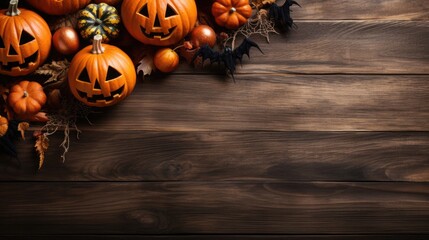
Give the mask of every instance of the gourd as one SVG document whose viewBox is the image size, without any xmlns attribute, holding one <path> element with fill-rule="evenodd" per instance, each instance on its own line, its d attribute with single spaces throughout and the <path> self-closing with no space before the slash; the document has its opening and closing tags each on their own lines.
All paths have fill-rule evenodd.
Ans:
<svg viewBox="0 0 429 240">
<path fill-rule="evenodd" d="M 182 40 L 194 27 L 197 19 L 197 8 L 194 0 L 124 0 L 121 9 L 121 16 L 124 24 L 129 33 L 135 38 L 145 44 L 161 46 L 167 46 L 175 44 Z"/>
<path fill-rule="evenodd" d="M 120 102 L 130 95 L 134 88 L 136 83 L 136 74 L 132 60 L 120 49 L 114 46 L 107 44 L 102 44 L 102 35 L 95 35 L 92 46 L 87 46 L 76 54 L 70 65 L 68 73 L 68 81 L 70 89 L 75 98 L 88 106 L 101 107 L 111 106 Z"/>
</svg>

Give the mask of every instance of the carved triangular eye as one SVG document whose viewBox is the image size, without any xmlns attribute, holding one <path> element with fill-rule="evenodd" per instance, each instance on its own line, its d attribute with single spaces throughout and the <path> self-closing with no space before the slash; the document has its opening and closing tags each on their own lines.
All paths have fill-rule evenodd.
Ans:
<svg viewBox="0 0 429 240">
<path fill-rule="evenodd" d="M 22 33 L 22 35 L 21 35 L 19 44 L 22 45 L 32 41 L 35 39 L 32 35 L 27 32 L 28 31 L 23 30 Z"/>
<path fill-rule="evenodd" d="M 78 80 L 83 81 L 81 82 L 86 82 L 90 83 L 91 82 L 90 79 L 88 72 L 86 68 L 84 68 L 80 74 L 78 78 Z"/>
<path fill-rule="evenodd" d="M 0 35 L 0 48 L 5 48 L 4 42 L 2 37 Z"/>
<path fill-rule="evenodd" d="M 168 4 L 167 3 L 167 7 L 165 17 L 166 18 L 177 15 L 176 11 Z"/>
<path fill-rule="evenodd" d="M 149 18 L 148 7 L 146 3 L 142 8 L 139 13 L 144 16 L 148 18 Z"/>
<path fill-rule="evenodd" d="M 110 66 L 109 66 L 106 78 L 106 82 L 107 81 L 113 80 L 121 76 L 121 73 L 120 73 L 114 68 Z"/>
</svg>

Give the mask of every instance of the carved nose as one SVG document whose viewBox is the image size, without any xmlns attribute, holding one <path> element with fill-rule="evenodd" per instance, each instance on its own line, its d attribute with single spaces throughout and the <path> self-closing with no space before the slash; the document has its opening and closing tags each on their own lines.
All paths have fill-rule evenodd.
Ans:
<svg viewBox="0 0 429 240">
<path fill-rule="evenodd" d="M 157 14 L 155 17 L 155 21 L 153 26 L 156 27 L 161 27 L 160 22 Z"/>
<path fill-rule="evenodd" d="M 15 49 L 14 49 L 12 45 L 10 45 L 9 51 L 8 55 L 18 55 L 18 54 Z"/>
</svg>

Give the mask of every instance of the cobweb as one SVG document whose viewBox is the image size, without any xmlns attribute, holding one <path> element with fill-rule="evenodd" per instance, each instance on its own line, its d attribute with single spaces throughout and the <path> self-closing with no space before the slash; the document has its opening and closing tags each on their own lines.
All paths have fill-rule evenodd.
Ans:
<svg viewBox="0 0 429 240">
<path fill-rule="evenodd" d="M 68 153 L 70 146 L 70 131 L 76 131 L 76 139 L 79 139 L 79 135 L 82 131 L 77 127 L 77 119 L 81 118 L 85 119 L 91 126 L 92 124 L 88 118 L 88 115 L 92 112 L 91 108 L 84 105 L 76 100 L 65 97 L 62 101 L 62 105 L 67 107 L 64 110 L 57 112 L 49 114 L 49 119 L 47 123 L 42 127 L 40 131 L 47 137 L 54 134 L 59 131 L 63 131 L 64 135 L 64 139 L 60 146 L 63 150 L 61 157 L 64 164 L 66 158 L 66 154 Z"/>
<path fill-rule="evenodd" d="M 225 40 L 225 44 L 231 41 L 231 46 L 234 50 L 236 39 L 237 37 L 242 36 L 247 38 L 255 34 L 261 35 L 266 39 L 269 44 L 270 40 L 270 33 L 280 34 L 275 30 L 275 23 L 269 19 L 267 10 L 261 9 L 250 19 L 242 26 L 233 33 L 230 37 Z"/>
</svg>

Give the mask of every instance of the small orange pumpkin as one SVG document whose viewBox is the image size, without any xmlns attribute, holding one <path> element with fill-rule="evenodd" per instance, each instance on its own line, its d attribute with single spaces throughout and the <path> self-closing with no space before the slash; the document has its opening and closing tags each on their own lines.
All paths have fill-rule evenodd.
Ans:
<svg viewBox="0 0 429 240">
<path fill-rule="evenodd" d="M 162 72 L 167 73 L 174 71 L 178 67 L 179 63 L 179 57 L 177 53 L 172 49 L 168 48 L 162 48 L 164 49 L 160 49 L 155 53 L 154 58 L 154 64 L 158 70 Z"/>
<path fill-rule="evenodd" d="M 40 84 L 36 82 L 32 82 L 24 80 L 12 86 L 9 95 L 7 99 L 9 105 L 17 115 L 24 118 L 30 116 L 37 114 L 45 103 L 47 98 L 45 92 L 44 94 L 43 88 Z"/>
<path fill-rule="evenodd" d="M 75 12 L 89 4 L 91 0 L 46 0 L 40 1 L 42 0 L 27 0 L 28 3 L 38 10 L 50 15 L 63 15 Z"/>
<path fill-rule="evenodd" d="M 8 128 L 8 119 L 2 116 L 0 116 L 0 137 L 4 136 L 7 132 Z"/>
<path fill-rule="evenodd" d="M 252 9 L 250 5 L 248 0 L 216 0 L 212 6 L 212 14 L 214 17 L 217 24 L 228 29 L 236 29 L 247 22 L 248 18 L 252 15 Z"/>
<path fill-rule="evenodd" d="M 194 0 L 124 0 L 121 9 L 121 17 L 125 26 L 130 34 L 139 41 L 145 44 L 161 46 L 166 46 L 175 44 L 180 41 L 193 29 L 197 19 L 197 8 Z"/>
<path fill-rule="evenodd" d="M 18 9 L 18 0 L 10 1 L 9 9 L 1 10 L 0 13 L 0 74 L 3 74 L 11 76 L 22 76 L 30 74 L 38 68 L 48 57 L 51 45 L 51 33 L 48 25 L 42 17 L 32 11 L 24 9 Z"/>
<path fill-rule="evenodd" d="M 92 46 L 88 46 L 77 53 L 71 62 L 68 73 L 68 81 L 70 89 L 75 98 L 88 106 L 101 107 L 111 106 L 123 100 L 131 94 L 136 84 L 136 72 L 132 60 L 120 49 L 114 46 L 107 44 L 102 44 L 102 35 L 95 35 Z"/>
<path fill-rule="evenodd" d="M 105 3 L 112 6 L 118 5 L 122 0 L 94 0 L 94 2 L 98 4 L 101 3 Z"/>
</svg>

